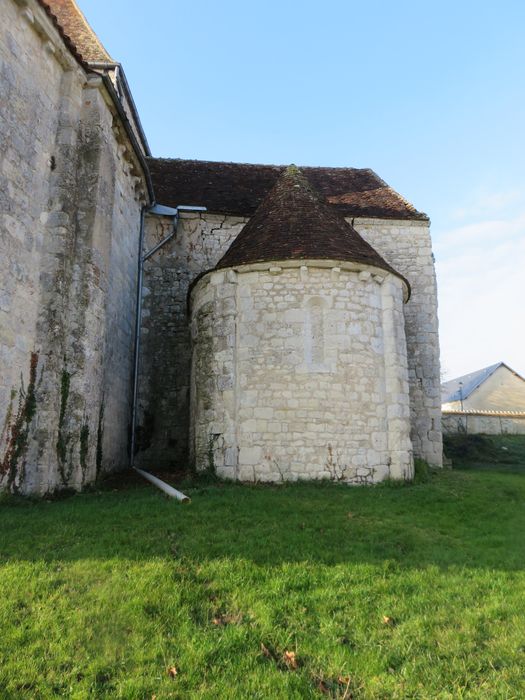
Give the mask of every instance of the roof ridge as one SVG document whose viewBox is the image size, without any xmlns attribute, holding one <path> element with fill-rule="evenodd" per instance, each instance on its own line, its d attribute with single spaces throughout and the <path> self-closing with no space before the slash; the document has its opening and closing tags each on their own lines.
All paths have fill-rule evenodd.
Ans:
<svg viewBox="0 0 525 700">
<path fill-rule="evenodd" d="M 500 367 L 507 365 L 500 361 L 500 362 L 475 370 L 442 383 L 442 403 L 448 403 L 467 399 Z"/>
<path fill-rule="evenodd" d="M 505 363 L 501 361 L 472 371 L 463 374 L 442 383 L 443 386 L 450 384 L 454 382 L 457 382 L 465 378 L 485 372 L 488 370 L 491 370 L 491 373 L 500 366 Z"/>
<path fill-rule="evenodd" d="M 253 162 L 229 161 L 168 157 L 149 157 L 148 160 L 170 163 L 193 163 L 215 165 L 232 165 L 241 167 L 270 168 L 286 169 L 288 166 L 286 164 Z M 324 171 L 328 170 L 349 171 L 367 172 L 373 175 L 386 186 L 389 187 L 377 174 L 372 168 L 359 168 L 351 166 L 326 166 L 304 165 L 297 166 L 301 171 L 308 170 L 319 170 Z"/>
</svg>

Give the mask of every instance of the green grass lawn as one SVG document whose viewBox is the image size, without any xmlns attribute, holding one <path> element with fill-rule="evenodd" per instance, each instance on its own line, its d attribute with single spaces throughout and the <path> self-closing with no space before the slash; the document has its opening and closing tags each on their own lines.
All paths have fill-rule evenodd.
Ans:
<svg viewBox="0 0 525 700">
<path fill-rule="evenodd" d="M 484 468 L 476 469 L 462 456 L 461 469 L 432 474 L 428 482 L 400 487 L 351 488 L 331 484 L 255 487 L 232 485 L 187 485 L 193 503 L 180 506 L 146 483 L 115 491 L 109 489 L 49 502 L 5 498 L 0 505 L 0 698 L 232 698 L 525 698 L 525 443 L 510 439 L 508 450 L 500 440 Z M 497 462 L 502 451 L 508 462 Z"/>
</svg>

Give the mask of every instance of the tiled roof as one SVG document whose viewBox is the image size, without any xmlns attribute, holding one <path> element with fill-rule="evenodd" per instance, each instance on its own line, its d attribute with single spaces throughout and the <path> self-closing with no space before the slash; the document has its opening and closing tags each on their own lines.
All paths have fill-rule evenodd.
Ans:
<svg viewBox="0 0 525 700">
<path fill-rule="evenodd" d="M 62 38 L 66 47 L 77 61 L 83 68 L 88 69 L 87 64 L 80 52 L 59 22 L 57 17 L 54 13 L 51 6 L 50 1 L 42 0 L 37 0 L 37 1 L 49 17 Z"/>
<path fill-rule="evenodd" d="M 210 212 L 251 217 L 286 166 L 150 158 L 148 161 L 158 203 L 174 207 L 180 204 L 206 206 Z M 300 167 L 301 171 L 323 199 L 341 215 L 347 217 L 373 217 L 377 218 L 427 220 L 427 215 L 418 211 L 408 202 L 390 187 L 370 169 L 313 167 Z"/>
<path fill-rule="evenodd" d="M 294 166 L 290 166 L 281 175 L 273 187 L 217 265 L 217 269 L 259 262 L 292 260 L 330 260 L 363 263 L 383 269 L 400 276 L 357 232 L 353 227 L 321 200 L 301 171 Z"/>
<path fill-rule="evenodd" d="M 75 55 L 79 54 L 85 63 L 115 63 L 105 49 L 74 0 L 38 0 L 45 10 L 54 18 L 63 37 L 67 39 L 66 43 Z"/>
</svg>

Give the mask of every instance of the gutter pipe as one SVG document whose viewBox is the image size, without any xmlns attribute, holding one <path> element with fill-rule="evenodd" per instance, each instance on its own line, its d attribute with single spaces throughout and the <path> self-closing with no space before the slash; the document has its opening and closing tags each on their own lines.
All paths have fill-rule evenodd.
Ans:
<svg viewBox="0 0 525 700">
<path fill-rule="evenodd" d="M 138 397 L 141 338 L 142 300 L 144 269 L 144 263 L 176 235 L 180 211 L 199 212 L 206 212 L 206 207 L 180 205 L 174 208 L 158 205 L 142 206 L 140 224 L 138 266 L 136 303 L 134 349 L 133 383 L 130 448 L 130 467 L 170 496 L 176 498 L 182 502 L 189 502 L 189 498 L 161 480 L 145 471 L 134 466 L 136 443 L 136 426 Z M 145 232 L 145 217 L 146 213 L 172 217 L 173 225 L 171 232 L 157 244 L 147 252 L 143 253 Z"/>
<path fill-rule="evenodd" d="M 160 489 L 169 496 L 175 498 L 183 503 L 189 503 L 191 499 L 189 497 L 153 475 L 143 470 L 136 467 L 133 467 L 134 470 Z"/>
</svg>

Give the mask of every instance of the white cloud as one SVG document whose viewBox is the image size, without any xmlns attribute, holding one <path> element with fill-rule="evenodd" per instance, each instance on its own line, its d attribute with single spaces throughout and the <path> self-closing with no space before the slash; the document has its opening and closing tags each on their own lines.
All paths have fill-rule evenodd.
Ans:
<svg viewBox="0 0 525 700">
<path fill-rule="evenodd" d="M 456 209 L 452 212 L 453 219 L 462 219 L 494 216 L 517 206 L 521 207 L 525 206 L 525 193 L 523 188 L 516 188 L 502 192 L 497 192 L 485 190 L 480 190 L 469 198 L 464 206 Z"/>
<path fill-rule="evenodd" d="M 482 244 L 495 244 L 520 238 L 525 230 L 525 211 L 510 219 L 503 218 L 486 220 L 457 227 L 438 235 L 436 249 L 445 254 L 454 254 L 456 246 L 464 247 L 468 245 L 480 246 Z"/>
<path fill-rule="evenodd" d="M 514 217 L 487 220 L 434 234 L 439 291 L 442 367 L 448 379 L 503 360 L 521 374 L 525 374 L 525 209 Z"/>
</svg>

